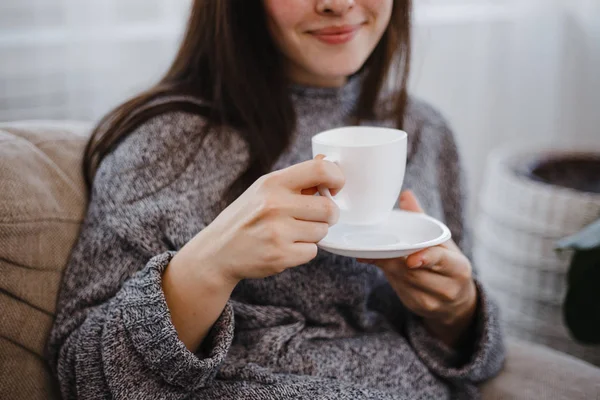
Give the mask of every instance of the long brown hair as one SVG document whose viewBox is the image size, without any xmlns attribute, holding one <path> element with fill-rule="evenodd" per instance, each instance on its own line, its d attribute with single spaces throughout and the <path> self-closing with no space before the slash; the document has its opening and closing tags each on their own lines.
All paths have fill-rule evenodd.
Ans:
<svg viewBox="0 0 600 400">
<path fill-rule="evenodd" d="M 295 126 L 296 117 L 289 93 L 281 56 L 268 31 L 262 0 L 194 0 L 186 32 L 176 58 L 167 73 L 154 87 L 116 108 L 102 119 L 94 131 L 85 149 L 83 170 L 86 182 L 90 190 L 97 169 L 103 158 L 126 136 L 147 120 L 160 114 L 173 111 L 182 111 L 202 115 L 207 121 L 205 130 L 226 125 L 238 129 L 248 144 L 250 160 L 247 170 L 229 187 L 228 197 L 232 199 L 239 195 L 259 177 L 269 172 L 276 160 L 288 145 Z M 390 110 L 397 120 L 397 127 L 402 129 L 407 101 L 407 88 L 411 50 L 411 0 L 394 0 L 391 21 L 377 46 L 363 67 L 364 76 L 359 100 L 355 111 L 356 123 L 366 119 L 374 118 L 378 100 L 389 73 L 397 74 Z M 205 106 L 183 100 L 180 96 L 189 96 L 201 100 Z M 154 101 L 168 96 L 179 96 L 177 101 L 160 102 Z"/>
</svg>

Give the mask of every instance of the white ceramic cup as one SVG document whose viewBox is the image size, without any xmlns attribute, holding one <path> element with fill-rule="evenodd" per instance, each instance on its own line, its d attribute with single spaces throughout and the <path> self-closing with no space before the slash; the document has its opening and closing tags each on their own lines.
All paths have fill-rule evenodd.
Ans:
<svg viewBox="0 0 600 400">
<path fill-rule="evenodd" d="M 407 151 L 407 134 L 399 130 L 379 127 L 349 126 L 326 131 L 313 136 L 312 141 L 313 158 L 320 154 L 326 155 L 326 159 L 339 165 L 346 178 L 345 186 L 335 197 L 331 197 L 328 188 L 320 187 L 319 194 L 332 198 L 340 209 L 340 223 L 356 225 L 374 225 L 382 222 L 388 217 L 399 197 L 405 174 Z"/>
</svg>

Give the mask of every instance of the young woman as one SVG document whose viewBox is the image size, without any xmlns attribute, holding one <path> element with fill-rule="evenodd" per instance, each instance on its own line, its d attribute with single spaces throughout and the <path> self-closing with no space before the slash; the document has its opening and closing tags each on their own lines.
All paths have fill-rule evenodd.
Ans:
<svg viewBox="0 0 600 400">
<path fill-rule="evenodd" d="M 48 347 L 64 398 L 337 399 L 439 399 L 477 396 L 476 384 L 495 375 L 503 363 L 503 348 L 495 308 L 472 275 L 464 223 L 462 183 L 457 149 L 451 132 L 435 110 L 407 96 L 406 86 L 410 56 L 410 0 L 196 0 L 182 46 L 169 72 L 157 86 L 116 109 L 99 124 L 87 147 L 84 170 L 90 186 L 90 207 L 63 281 L 59 311 Z M 370 263 L 317 251 L 317 243 L 337 219 L 336 205 L 327 198 L 313 195 L 318 184 L 339 191 L 345 177 L 335 164 L 311 156 L 311 136 L 323 130 L 355 123 L 402 128 L 410 135 L 406 183 L 399 207 L 418 212 L 423 210 L 448 223 L 455 241 L 407 257 Z M 389 74 L 397 74 L 393 90 L 386 90 Z"/>
</svg>

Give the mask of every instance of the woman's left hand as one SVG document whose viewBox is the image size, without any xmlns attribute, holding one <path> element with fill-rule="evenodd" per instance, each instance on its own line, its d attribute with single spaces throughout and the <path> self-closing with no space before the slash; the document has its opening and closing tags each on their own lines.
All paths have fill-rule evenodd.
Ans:
<svg viewBox="0 0 600 400">
<path fill-rule="evenodd" d="M 452 240 L 443 244 L 420 251 L 407 257 L 383 260 L 359 260 L 359 261 L 376 265 L 383 270 L 389 282 L 405 306 L 417 315 L 422 317 L 428 330 L 446 344 L 453 347 L 459 343 L 472 324 L 477 304 L 477 290 L 472 277 L 472 268 L 468 259 Z M 400 195 L 400 208 L 408 211 L 423 212 L 415 196 L 408 190 Z"/>
</svg>

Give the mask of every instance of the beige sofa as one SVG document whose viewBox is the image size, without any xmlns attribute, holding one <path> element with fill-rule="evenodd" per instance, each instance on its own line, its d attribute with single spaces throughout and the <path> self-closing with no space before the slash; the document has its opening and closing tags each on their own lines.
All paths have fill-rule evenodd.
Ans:
<svg viewBox="0 0 600 400">
<path fill-rule="evenodd" d="M 44 347 L 52 322 L 61 275 L 85 212 L 86 198 L 80 167 L 82 154 L 90 127 L 85 123 L 41 121 L 0 124 L 0 395 L 0 399 L 47 399 L 58 398 L 55 383 L 44 360 Z M 600 399 L 600 370 L 574 358 L 531 344 L 509 341 L 507 362 L 501 375 L 483 386 L 484 399 Z"/>
</svg>

